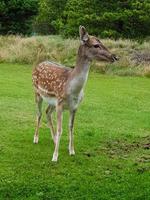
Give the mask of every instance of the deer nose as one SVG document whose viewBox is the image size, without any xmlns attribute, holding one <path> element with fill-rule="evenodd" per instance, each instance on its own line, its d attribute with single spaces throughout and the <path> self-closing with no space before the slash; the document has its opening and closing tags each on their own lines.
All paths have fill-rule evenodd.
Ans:
<svg viewBox="0 0 150 200">
<path fill-rule="evenodd" d="M 118 58 L 115 54 L 112 54 L 112 58 L 111 56 L 112 60 L 112 62 L 118 61 L 119 60 L 119 56 Z"/>
</svg>

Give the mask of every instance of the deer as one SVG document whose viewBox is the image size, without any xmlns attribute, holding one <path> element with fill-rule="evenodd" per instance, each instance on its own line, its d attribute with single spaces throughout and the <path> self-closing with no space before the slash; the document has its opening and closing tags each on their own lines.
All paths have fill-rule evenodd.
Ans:
<svg viewBox="0 0 150 200">
<path fill-rule="evenodd" d="M 39 139 L 39 132 L 40 122 L 42 114 L 42 102 L 44 101 L 48 103 L 48 106 L 46 110 L 46 114 L 49 125 L 52 138 L 54 145 L 54 150 L 53 154 L 52 161 L 56 162 L 58 159 L 58 155 L 60 140 L 62 134 L 63 112 L 64 110 L 68 110 L 70 115 L 69 116 L 69 155 L 75 155 L 74 144 L 74 123 L 75 117 L 78 107 L 81 102 L 83 98 L 84 93 L 84 89 L 87 81 L 90 67 L 92 60 L 111 62 L 113 62 L 118 59 L 115 54 L 113 54 L 109 51 L 97 37 L 89 35 L 84 26 L 79 26 L 80 45 L 78 51 L 76 60 L 76 64 L 74 68 L 69 68 L 57 63 L 48 61 L 44 61 L 40 63 L 35 67 L 33 71 L 32 76 L 33 85 L 35 93 L 35 100 L 37 109 L 36 126 L 33 143 L 37 144 Z M 52 115 L 55 110 L 56 114 L 56 132 L 53 124 L 53 119 Z"/>
</svg>

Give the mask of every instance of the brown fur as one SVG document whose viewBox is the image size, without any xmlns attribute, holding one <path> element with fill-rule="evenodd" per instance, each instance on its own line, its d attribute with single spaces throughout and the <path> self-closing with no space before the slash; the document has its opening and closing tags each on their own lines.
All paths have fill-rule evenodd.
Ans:
<svg viewBox="0 0 150 200">
<path fill-rule="evenodd" d="M 63 98 L 65 98 L 64 89 L 65 91 L 65 86 L 69 76 L 71 69 L 63 67 L 61 67 L 58 65 L 53 63 L 47 62 L 42 62 L 34 69 L 32 74 L 33 84 L 37 93 L 42 93 L 42 95 L 47 96 L 53 96 L 60 99 Z M 41 88 L 45 89 L 46 93 L 39 89 Z"/>
<path fill-rule="evenodd" d="M 47 100 L 49 104 L 46 111 L 51 131 L 52 136 L 55 146 L 55 148 L 52 161 L 57 161 L 60 138 L 62 131 L 62 119 L 64 107 L 68 109 L 70 113 L 69 132 L 69 152 L 71 156 L 75 154 L 74 150 L 73 137 L 73 127 L 75 115 L 79 104 L 83 97 L 83 89 L 85 84 L 88 77 L 89 70 L 89 66 L 92 60 L 95 59 L 102 61 L 112 62 L 116 60 L 116 56 L 110 53 L 108 49 L 99 41 L 99 39 L 93 36 L 89 36 L 84 27 L 81 25 L 79 29 L 81 44 L 79 48 L 77 58 L 76 65 L 74 69 L 67 68 L 61 65 L 54 63 L 46 61 L 41 63 L 33 70 L 32 77 L 34 87 L 36 96 L 37 111 L 37 124 L 34 137 L 34 143 L 38 143 L 38 133 L 41 116 L 42 114 L 41 107 L 43 99 Z M 56 108 L 57 118 L 57 130 L 55 134 L 52 118 L 52 113 Z"/>
</svg>

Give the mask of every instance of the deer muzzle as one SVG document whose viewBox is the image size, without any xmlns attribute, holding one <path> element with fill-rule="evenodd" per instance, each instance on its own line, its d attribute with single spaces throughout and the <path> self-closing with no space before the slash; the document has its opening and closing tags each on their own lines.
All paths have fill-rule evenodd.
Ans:
<svg viewBox="0 0 150 200">
<path fill-rule="evenodd" d="M 115 54 L 112 54 L 111 59 L 112 62 L 118 61 L 119 60 L 119 56 L 118 58 Z"/>
</svg>

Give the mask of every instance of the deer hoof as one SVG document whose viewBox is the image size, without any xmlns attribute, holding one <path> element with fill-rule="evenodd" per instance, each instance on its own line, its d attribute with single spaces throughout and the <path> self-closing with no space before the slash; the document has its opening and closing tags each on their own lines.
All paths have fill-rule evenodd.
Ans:
<svg viewBox="0 0 150 200">
<path fill-rule="evenodd" d="M 57 162 L 57 157 L 54 157 L 53 155 L 52 162 Z"/>
<path fill-rule="evenodd" d="M 70 150 L 72 151 L 69 151 L 69 154 L 72 155 L 70 156 L 75 155 L 75 151 L 74 150 Z"/>
<path fill-rule="evenodd" d="M 34 136 L 34 138 L 33 143 L 36 144 L 38 143 L 38 136 Z"/>
</svg>

